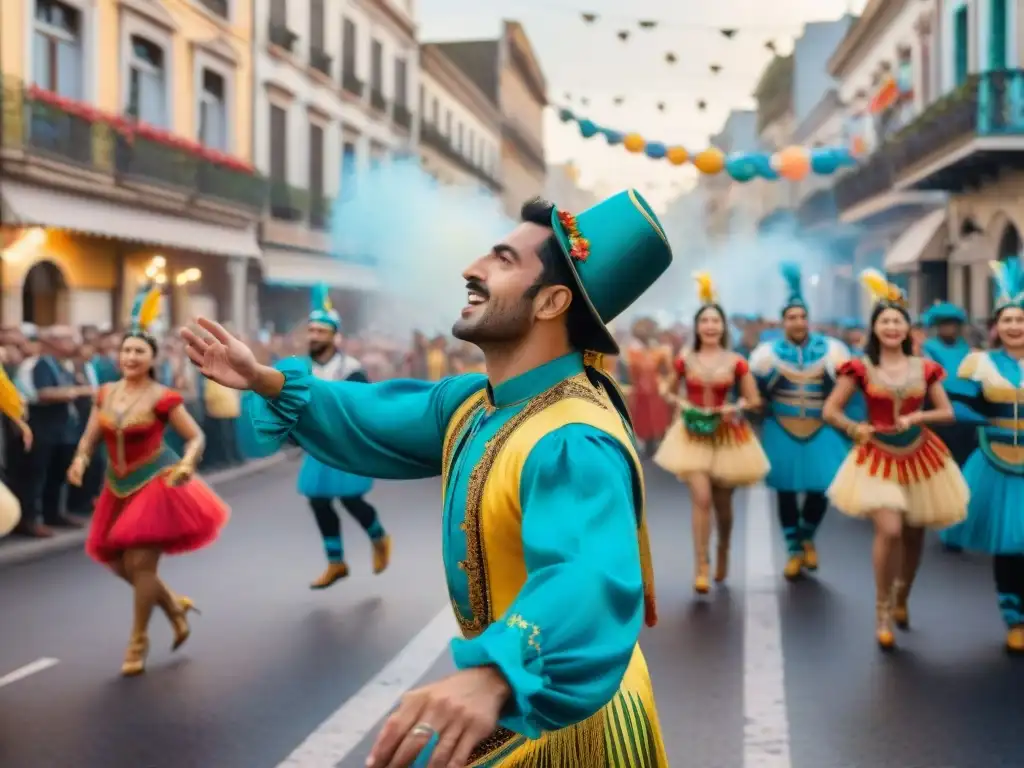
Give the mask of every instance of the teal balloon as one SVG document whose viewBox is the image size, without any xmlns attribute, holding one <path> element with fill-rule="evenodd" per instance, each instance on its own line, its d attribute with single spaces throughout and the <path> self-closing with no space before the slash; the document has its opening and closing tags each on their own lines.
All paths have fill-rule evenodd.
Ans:
<svg viewBox="0 0 1024 768">
<path fill-rule="evenodd" d="M 834 150 L 830 149 L 814 149 L 811 153 L 811 169 L 815 174 L 822 175 L 830 175 L 836 171 L 840 164 Z"/>
<path fill-rule="evenodd" d="M 559 119 L 563 122 L 570 122 L 576 119 L 574 114 L 570 109 L 563 108 L 558 111 Z"/>
<path fill-rule="evenodd" d="M 757 174 L 757 168 L 748 155 L 737 153 L 729 156 L 726 160 L 725 167 L 726 171 L 732 179 L 740 183 L 745 183 L 751 181 Z"/>
<path fill-rule="evenodd" d="M 775 181 L 779 179 L 779 174 L 772 168 L 770 156 L 766 153 L 753 153 L 747 156 L 750 163 L 755 171 L 755 175 L 770 181 Z"/>
<path fill-rule="evenodd" d="M 667 148 L 662 142 L 648 142 L 645 147 L 644 151 L 647 156 L 652 159 L 663 159 L 667 153 Z"/>
<path fill-rule="evenodd" d="M 604 136 L 609 146 L 615 146 L 622 143 L 624 137 L 623 133 L 610 129 L 601 128 L 600 131 Z"/>
<path fill-rule="evenodd" d="M 596 135 L 599 131 L 598 126 L 590 120 L 586 119 L 578 120 L 579 131 L 584 138 L 590 138 Z"/>
<path fill-rule="evenodd" d="M 848 148 L 842 147 L 844 148 L 835 148 L 833 151 L 837 160 L 839 167 L 854 166 L 857 164 L 856 159 Z"/>
</svg>

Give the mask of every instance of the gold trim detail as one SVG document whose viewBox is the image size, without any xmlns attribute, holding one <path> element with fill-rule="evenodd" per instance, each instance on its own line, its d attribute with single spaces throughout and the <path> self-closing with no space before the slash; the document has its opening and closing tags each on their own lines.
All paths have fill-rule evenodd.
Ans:
<svg viewBox="0 0 1024 768">
<path fill-rule="evenodd" d="M 442 497 L 446 494 L 453 456 L 456 447 L 469 422 L 486 402 L 486 390 L 482 389 L 467 398 L 455 411 L 447 427 L 442 456 Z"/>
</svg>

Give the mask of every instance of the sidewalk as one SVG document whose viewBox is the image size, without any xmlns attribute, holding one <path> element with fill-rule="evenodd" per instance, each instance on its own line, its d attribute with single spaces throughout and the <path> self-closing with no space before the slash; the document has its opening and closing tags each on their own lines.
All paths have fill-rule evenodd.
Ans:
<svg viewBox="0 0 1024 768">
<path fill-rule="evenodd" d="M 56 532 L 54 537 L 46 539 L 30 539 L 17 536 L 10 536 L 0 539 L 0 569 L 8 566 L 30 561 L 55 553 L 82 547 L 86 537 L 88 528 Z M 268 458 L 251 460 L 242 465 L 202 475 L 203 480 L 212 487 L 262 472 L 287 460 L 292 452 L 287 449 Z"/>
</svg>

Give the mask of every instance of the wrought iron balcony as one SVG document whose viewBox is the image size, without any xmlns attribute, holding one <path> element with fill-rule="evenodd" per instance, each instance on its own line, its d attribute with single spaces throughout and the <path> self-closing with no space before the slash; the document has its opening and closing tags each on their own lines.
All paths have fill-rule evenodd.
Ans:
<svg viewBox="0 0 1024 768">
<path fill-rule="evenodd" d="M 890 159 L 896 183 L 919 190 L 957 192 L 999 175 L 1001 169 L 1024 161 L 1024 69 L 986 72 L 972 77 L 962 86 L 935 102 L 887 143 L 882 149 Z"/>
<path fill-rule="evenodd" d="M 357 97 L 362 98 L 364 91 L 365 83 L 357 78 L 354 73 L 353 69 L 346 65 L 342 74 L 342 86 L 343 90 Z"/>
<path fill-rule="evenodd" d="M 477 166 L 468 158 L 456 149 L 448 137 L 444 136 L 436 125 L 421 121 L 420 128 L 420 142 L 436 151 L 459 168 L 475 177 L 496 193 L 500 193 L 503 188 L 502 183 Z"/>
<path fill-rule="evenodd" d="M 286 182 L 278 180 L 270 180 L 270 213 L 273 218 L 285 221 L 298 222 L 306 219 L 310 204 L 308 192 L 302 189 L 290 186 Z"/>
<path fill-rule="evenodd" d="M 312 229 L 323 231 L 329 229 L 333 207 L 333 200 L 322 194 L 311 194 L 309 201 L 309 222 Z"/>
<path fill-rule="evenodd" d="M 880 149 L 870 156 L 867 161 L 840 177 L 834 186 L 836 206 L 841 211 L 845 211 L 876 196 L 892 190 L 894 179 L 891 158 L 884 149 Z"/>
<path fill-rule="evenodd" d="M 1 144 L 6 163 L 4 175 L 17 175 L 22 166 L 41 161 L 60 164 L 68 173 L 87 172 L 108 177 L 111 184 L 153 186 L 180 192 L 193 199 L 209 199 L 255 212 L 266 204 L 267 184 L 244 161 L 211 151 L 189 140 L 140 124 L 129 118 L 105 113 L 90 106 L 34 87 L 25 87 L 18 79 L 4 76 L 0 92 Z"/>
<path fill-rule="evenodd" d="M 383 112 L 387 111 L 388 103 L 382 91 L 379 88 L 375 87 L 371 89 L 370 103 L 371 107 L 379 112 Z"/>
<path fill-rule="evenodd" d="M 411 128 L 413 116 L 407 106 L 400 104 L 396 104 L 393 112 L 394 121 L 398 126 L 406 130 Z"/>
<path fill-rule="evenodd" d="M 298 39 L 298 35 L 288 28 L 287 25 L 271 22 L 269 27 L 268 38 L 270 43 L 290 53 L 293 52 L 295 43 Z"/>
<path fill-rule="evenodd" d="M 320 48 L 311 48 L 310 53 L 310 65 L 314 70 L 318 71 L 330 78 L 333 60 L 331 56 L 327 54 L 325 50 Z"/>
</svg>

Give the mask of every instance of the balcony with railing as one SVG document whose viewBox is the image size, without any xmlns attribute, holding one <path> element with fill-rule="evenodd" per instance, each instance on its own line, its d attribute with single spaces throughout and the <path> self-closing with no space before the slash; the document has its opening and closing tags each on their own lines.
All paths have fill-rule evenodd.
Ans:
<svg viewBox="0 0 1024 768">
<path fill-rule="evenodd" d="M 476 165 L 468 158 L 456 149 L 448 137 L 441 132 L 438 127 L 423 120 L 420 125 L 420 143 L 436 151 L 446 159 L 467 173 L 475 177 L 494 193 L 500 193 L 503 188 L 501 182 Z"/>
<path fill-rule="evenodd" d="M 935 102 L 887 143 L 882 150 L 890 157 L 896 183 L 902 187 L 920 190 L 958 192 L 998 175 L 1002 168 L 1024 164 L 1024 69 L 990 71 L 973 76 L 959 88 Z"/>
<path fill-rule="evenodd" d="M 402 104 L 396 104 L 394 108 L 393 116 L 395 124 L 399 127 L 407 131 L 411 129 L 413 117 L 408 107 Z"/>
<path fill-rule="evenodd" d="M 333 59 L 325 50 L 321 48 L 314 47 L 310 49 L 310 65 L 312 69 L 330 78 Z"/>
<path fill-rule="evenodd" d="M 306 190 L 292 186 L 281 180 L 271 179 L 270 184 L 270 216 L 274 219 L 287 222 L 301 222 L 306 220 L 309 214 L 310 202 L 310 196 Z"/>
<path fill-rule="evenodd" d="M 343 69 L 342 76 L 342 89 L 349 94 L 358 98 L 362 98 L 364 92 L 365 84 L 363 81 L 359 80 L 354 71 L 354 66 L 346 64 Z"/>
<path fill-rule="evenodd" d="M 117 187 L 131 187 L 145 194 L 168 194 L 199 205 L 206 203 L 238 209 L 237 214 L 254 217 L 266 203 L 267 183 L 244 161 L 126 117 L 106 113 L 92 107 L 4 76 L 0 100 L 0 144 L 5 176 L 33 177 L 43 173 L 67 187 L 116 192 Z"/>
<path fill-rule="evenodd" d="M 289 29 L 286 24 L 280 23 L 276 23 L 272 21 L 269 26 L 268 35 L 268 39 L 270 44 L 289 53 L 294 53 L 294 46 L 298 39 L 298 34 Z"/>
<path fill-rule="evenodd" d="M 382 113 L 387 111 L 388 103 L 382 90 L 378 87 L 374 87 L 371 89 L 370 100 L 370 105 L 372 109 Z"/>
<path fill-rule="evenodd" d="M 837 208 L 841 211 L 848 210 L 875 197 L 891 191 L 894 180 L 891 158 L 883 149 L 874 153 L 864 162 L 838 178 L 834 188 Z"/>
<path fill-rule="evenodd" d="M 310 228 L 319 231 L 324 231 L 329 230 L 334 200 L 322 194 L 311 194 L 309 200 L 309 220 Z"/>
</svg>

